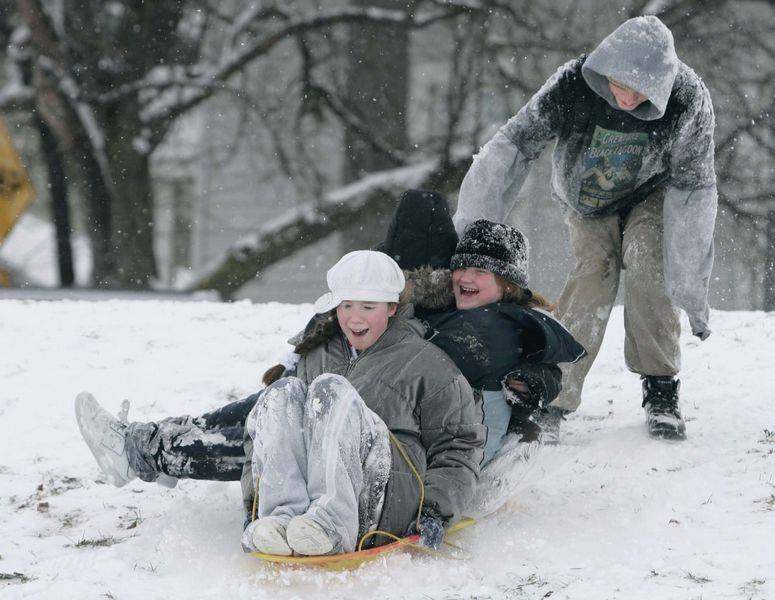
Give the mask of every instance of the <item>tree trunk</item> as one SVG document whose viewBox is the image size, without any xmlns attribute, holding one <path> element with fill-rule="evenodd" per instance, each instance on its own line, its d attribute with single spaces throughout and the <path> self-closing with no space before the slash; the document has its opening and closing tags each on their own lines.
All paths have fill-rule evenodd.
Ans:
<svg viewBox="0 0 775 600">
<path fill-rule="evenodd" d="M 357 24 L 350 27 L 349 33 L 347 77 L 348 85 L 347 105 L 363 117 L 363 121 L 370 129 L 368 133 L 376 136 L 392 148 L 405 151 L 408 146 L 406 124 L 409 75 L 409 29 L 401 26 Z M 398 166 L 363 140 L 361 136 L 348 129 L 345 133 L 345 160 L 343 176 L 344 182 L 348 183 L 362 178 L 368 173 L 390 169 Z M 350 0 L 357 9 L 370 6 L 391 9 L 406 10 L 408 4 L 402 0 Z"/>
<path fill-rule="evenodd" d="M 72 287 L 74 283 L 74 273 L 72 255 L 70 215 L 68 200 L 68 192 L 62 156 L 55 138 L 50 128 L 43 118 L 36 112 L 34 117 L 34 121 L 40 134 L 41 142 L 41 149 L 47 166 L 53 223 L 55 228 L 58 266 L 61 287 Z"/>
<path fill-rule="evenodd" d="M 775 311 L 775 210 L 768 210 L 768 220 L 766 230 L 766 250 L 765 267 L 764 288 L 763 309 L 768 312 Z"/>
<path fill-rule="evenodd" d="M 55 132 L 45 118 L 45 109 L 41 111 L 41 102 L 36 102 L 32 115 L 32 120 L 40 135 L 41 150 L 47 167 L 52 211 L 52 218 L 55 230 L 60 287 L 72 287 L 74 280 L 74 273 L 72 257 L 71 231 L 67 181 L 64 168 L 64 160 L 62 148 L 57 140 Z M 34 85 L 32 63 L 28 58 L 17 62 L 21 70 L 23 83 L 28 86 Z M 42 97 L 42 93 L 38 87 L 38 92 Z"/>
<path fill-rule="evenodd" d="M 111 212 L 111 190 L 96 156 L 98 149 L 94 148 L 75 109 L 57 84 L 39 69 L 26 75 L 35 88 L 38 109 L 42 118 L 57 138 L 60 147 L 65 148 L 68 156 L 77 170 L 77 175 L 86 199 L 87 211 L 87 230 L 91 242 L 93 258 L 92 280 L 97 287 L 107 287 L 113 284 L 115 265 L 111 236 L 110 216 Z M 45 56 L 66 72 L 65 61 L 62 51 L 64 45 L 59 43 L 52 24 L 40 0 L 18 0 L 19 15 L 30 30 L 33 46 L 41 56 Z"/>
<path fill-rule="evenodd" d="M 147 288 L 157 273 L 153 242 L 154 222 L 152 189 L 148 154 L 137 151 L 133 142 L 140 129 L 140 124 L 136 119 L 136 112 L 122 108 L 121 112 L 109 116 L 105 127 L 106 143 L 114 187 L 114 200 L 112 214 L 112 233 L 116 264 L 116 278 L 118 286 L 133 289 Z"/>
<path fill-rule="evenodd" d="M 87 212 L 86 216 L 87 230 L 91 245 L 93 266 L 92 277 L 93 286 L 104 288 L 112 287 L 116 284 L 115 263 L 115 250 L 112 239 L 111 224 L 111 194 L 104 180 L 100 169 L 87 142 L 81 138 L 75 138 L 73 163 L 77 169 L 81 185 L 86 201 Z"/>
<path fill-rule="evenodd" d="M 409 32 L 407 27 L 359 24 L 350 27 L 347 78 L 348 82 L 346 104 L 360 116 L 369 129 L 367 133 L 377 137 L 389 147 L 404 151 L 409 146 L 406 125 L 409 76 Z M 345 158 L 342 175 L 345 183 L 359 180 L 367 174 L 399 166 L 348 128 L 345 132 Z M 370 247 L 380 240 L 392 214 L 384 211 L 383 205 L 374 204 L 371 211 L 365 212 L 344 235 L 344 251 Z M 359 7 L 373 6 L 391 9 L 407 10 L 407 2 L 400 0 L 351 0 L 352 5 Z"/>
</svg>

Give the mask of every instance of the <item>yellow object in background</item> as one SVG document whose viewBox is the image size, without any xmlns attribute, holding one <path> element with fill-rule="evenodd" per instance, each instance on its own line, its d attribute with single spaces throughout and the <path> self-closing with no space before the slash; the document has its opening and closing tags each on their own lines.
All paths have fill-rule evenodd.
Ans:
<svg viewBox="0 0 775 600">
<path fill-rule="evenodd" d="M 13 145 L 3 120 L 0 117 L 0 245 L 5 239 L 19 217 L 34 199 L 35 194 L 27 172 L 20 158 Z"/>
</svg>

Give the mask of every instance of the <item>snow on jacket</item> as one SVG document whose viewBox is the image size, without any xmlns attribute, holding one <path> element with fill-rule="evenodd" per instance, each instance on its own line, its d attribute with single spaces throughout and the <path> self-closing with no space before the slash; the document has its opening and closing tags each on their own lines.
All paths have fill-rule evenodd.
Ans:
<svg viewBox="0 0 775 600">
<path fill-rule="evenodd" d="M 377 342 L 353 359 L 344 336 L 339 333 L 301 358 L 294 374 L 307 383 L 324 373 L 334 373 L 347 377 L 369 408 L 379 415 L 404 448 L 424 479 L 425 505 L 438 514 L 448 523 L 457 520 L 473 496 L 482 458 L 485 435 L 481 405 L 476 401 L 470 386 L 449 358 L 421 335 L 424 329 L 418 321 L 411 319 L 411 306 L 404 315 L 391 318 L 387 329 Z M 378 528 L 399 535 L 403 534 L 417 515 L 420 498 L 419 483 L 399 452 L 393 449 L 390 475 Z M 252 445 L 248 437 L 246 441 L 247 464 L 243 471 L 243 495 L 247 508 L 252 504 L 253 485 L 250 468 Z"/>
<path fill-rule="evenodd" d="M 461 186 L 458 207 L 453 221 L 459 233 L 473 220 L 484 218 L 502 222 L 510 212 L 531 165 L 549 140 L 555 140 L 551 185 L 553 197 L 585 217 L 602 216 L 629 208 L 660 186 L 666 187 L 663 211 L 664 236 L 663 243 L 666 292 L 673 302 L 688 313 L 693 333 L 703 339 L 709 335 L 707 294 L 713 259 L 713 235 L 717 205 L 713 142 L 714 114 L 709 92 L 695 72 L 677 58 L 671 32 L 655 17 L 640 17 L 624 22 L 587 57 L 583 56 L 565 63 L 530 100 L 478 153 Z M 647 100 L 630 112 L 619 109 L 608 85 L 608 76 L 646 95 Z"/>
<path fill-rule="evenodd" d="M 447 270 L 418 269 L 407 273 L 408 291 L 402 300 L 414 303 L 416 316 L 429 325 L 425 335 L 450 357 L 475 390 L 497 391 L 502 389 L 504 378 L 508 375 L 525 382 L 538 405 L 547 405 L 561 392 L 561 374 L 557 363 L 574 362 L 587 355 L 585 350 L 559 322 L 546 312 L 507 302 L 500 302 L 473 309 L 457 310 L 451 288 L 451 272 Z"/>
</svg>

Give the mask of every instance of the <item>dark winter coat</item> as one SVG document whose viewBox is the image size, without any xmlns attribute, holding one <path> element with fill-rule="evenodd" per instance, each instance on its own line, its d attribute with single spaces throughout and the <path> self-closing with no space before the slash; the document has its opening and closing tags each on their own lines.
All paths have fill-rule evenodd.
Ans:
<svg viewBox="0 0 775 600">
<path fill-rule="evenodd" d="M 713 234 L 717 202 L 714 162 L 714 114 L 709 92 L 695 72 L 676 57 L 671 33 L 655 16 L 630 19 L 611 34 L 589 55 L 574 59 L 559 68 L 521 110 L 505 124 L 476 157 L 461 186 L 455 225 L 459 232 L 471 221 L 484 218 L 500 223 L 511 210 L 532 163 L 549 141 L 555 140 L 551 185 L 553 196 L 583 216 L 595 217 L 623 210 L 644 199 L 660 185 L 666 188 L 663 212 L 666 291 L 670 298 L 688 313 L 693 332 L 703 338 L 709 333 L 707 295 L 713 259 Z M 619 109 L 610 91 L 607 76 L 647 95 L 647 100 L 631 112 Z"/>
<path fill-rule="evenodd" d="M 308 384 L 323 372 L 343 375 L 351 382 L 369 408 L 379 415 L 400 443 L 423 478 L 425 495 L 424 505 L 448 523 L 457 520 L 473 495 L 483 454 L 485 435 L 481 405 L 475 399 L 471 387 L 452 362 L 443 352 L 422 337 L 423 326 L 412 318 L 409 306 L 402 317 L 391 317 L 388 328 L 375 344 L 353 359 L 343 334 L 339 333 L 301 358 L 294 374 Z M 402 535 L 417 516 L 420 494 L 418 482 L 401 454 L 393 448 L 391 470 L 378 529 Z M 253 485 L 249 460 L 243 471 L 243 493 L 248 507 L 252 502 Z M 246 456 L 253 455 L 249 436 L 246 440 Z"/>
<path fill-rule="evenodd" d="M 507 375 L 527 384 L 536 407 L 549 404 L 561 392 L 561 373 L 557 363 L 576 361 L 586 355 L 584 349 L 560 323 L 543 311 L 506 302 L 500 302 L 473 309 L 456 310 L 451 289 L 451 272 L 443 270 L 422 269 L 410 273 L 407 278 L 411 289 L 406 298 L 414 303 L 416 316 L 428 325 L 426 337 L 450 356 L 474 389 L 500 390 Z"/>
</svg>

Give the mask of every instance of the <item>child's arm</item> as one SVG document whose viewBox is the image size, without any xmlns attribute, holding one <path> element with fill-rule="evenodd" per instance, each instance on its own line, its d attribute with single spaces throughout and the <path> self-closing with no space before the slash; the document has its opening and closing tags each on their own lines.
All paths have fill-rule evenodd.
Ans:
<svg viewBox="0 0 775 600">
<path fill-rule="evenodd" d="M 561 370 L 556 364 L 540 363 L 530 363 L 526 362 L 505 376 L 502 384 L 505 397 L 512 404 L 532 410 L 547 406 L 557 397 L 562 388 L 561 382 L 562 378 Z"/>
<path fill-rule="evenodd" d="M 426 451 L 427 467 L 424 478 L 425 492 L 424 511 L 432 513 L 446 524 L 456 521 L 472 498 L 479 474 L 479 466 L 482 459 L 486 433 L 482 420 L 481 404 L 477 402 L 467 381 L 459 373 L 447 384 L 421 396 L 419 408 L 421 435 L 421 442 Z"/>
</svg>

